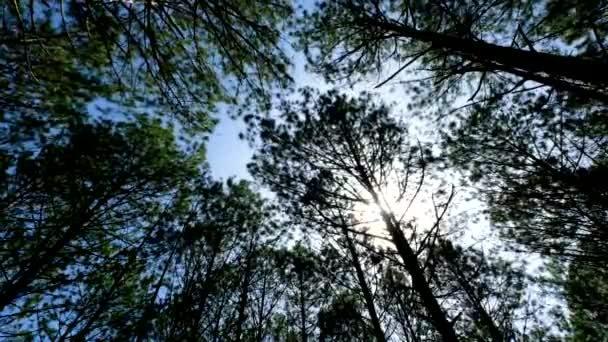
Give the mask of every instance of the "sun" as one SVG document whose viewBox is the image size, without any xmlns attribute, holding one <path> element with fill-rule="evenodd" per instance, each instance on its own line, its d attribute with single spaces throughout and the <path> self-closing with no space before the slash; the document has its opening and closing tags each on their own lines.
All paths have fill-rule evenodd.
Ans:
<svg viewBox="0 0 608 342">
<path fill-rule="evenodd" d="M 383 189 L 377 191 L 380 201 L 379 205 L 370 198 L 356 204 L 353 209 L 355 219 L 358 221 L 358 229 L 370 235 L 380 237 L 374 239 L 374 243 L 384 246 L 391 245 L 390 240 L 390 235 L 382 218 L 382 211 L 394 215 L 395 219 L 400 222 L 415 222 L 419 229 L 424 230 L 430 228 L 432 224 L 427 216 L 428 212 L 428 203 L 418 196 L 409 196 L 400 194 L 396 186 Z"/>
<path fill-rule="evenodd" d="M 359 224 L 365 225 L 370 223 L 381 222 L 382 220 L 382 212 L 381 208 L 374 203 L 370 202 L 366 203 L 361 202 L 357 203 L 353 209 L 355 213 L 355 217 Z"/>
<path fill-rule="evenodd" d="M 378 205 L 370 199 L 365 202 L 358 202 L 353 209 L 354 213 L 354 216 L 358 223 L 359 230 L 363 231 L 370 235 L 381 237 L 373 240 L 377 244 L 383 245 L 389 242 L 384 239 L 390 239 L 390 237 L 385 224 L 382 218 L 382 211 L 391 212 L 391 207 L 396 207 L 397 203 L 395 202 L 389 202 L 382 205 Z"/>
</svg>

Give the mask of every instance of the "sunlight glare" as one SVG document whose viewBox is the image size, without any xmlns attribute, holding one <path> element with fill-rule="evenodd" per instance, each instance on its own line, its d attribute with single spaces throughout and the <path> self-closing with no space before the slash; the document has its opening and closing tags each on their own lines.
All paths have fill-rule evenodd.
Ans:
<svg viewBox="0 0 608 342">
<path fill-rule="evenodd" d="M 429 202 L 424 200 L 424 194 L 420 194 L 413 202 L 409 208 L 412 195 L 407 194 L 399 199 L 399 192 L 396 186 L 378 191 L 383 202 L 380 206 L 373 202 L 372 198 L 367 199 L 367 203 L 359 203 L 354 208 L 355 218 L 366 233 L 387 238 L 391 238 L 382 219 L 382 210 L 393 214 L 398 221 L 403 222 L 408 222 L 415 221 L 416 226 L 422 230 L 429 229 L 433 224 L 431 218 L 424 213 L 430 214 L 431 207 Z M 381 246 L 388 246 L 392 244 L 385 240 L 379 239 L 375 239 L 374 244 Z"/>
</svg>

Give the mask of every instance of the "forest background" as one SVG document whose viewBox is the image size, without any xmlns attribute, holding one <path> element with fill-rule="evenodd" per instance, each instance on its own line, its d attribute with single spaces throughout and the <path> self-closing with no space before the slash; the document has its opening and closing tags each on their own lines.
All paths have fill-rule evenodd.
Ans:
<svg viewBox="0 0 608 342">
<path fill-rule="evenodd" d="M 224 0 L 220 1 L 10 0 L 1 5 L 0 68 L 0 338 L 10 341 L 309 341 L 608 341 L 607 224 L 608 219 L 607 144 L 608 4 L 604 1 L 474 1 L 342 0 L 318 2 Z"/>
</svg>

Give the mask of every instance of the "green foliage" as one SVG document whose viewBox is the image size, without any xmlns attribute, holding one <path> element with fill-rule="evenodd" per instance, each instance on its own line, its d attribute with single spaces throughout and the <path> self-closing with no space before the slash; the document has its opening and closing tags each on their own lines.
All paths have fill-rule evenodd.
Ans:
<svg viewBox="0 0 608 342">
<path fill-rule="evenodd" d="M 323 1 L 298 18 L 296 39 L 313 69 L 332 81 L 354 82 L 373 74 L 384 77 L 377 87 L 399 80 L 409 95 L 408 116 L 398 117 L 368 94 L 353 97 L 304 89 L 297 100 L 279 103 L 279 116 L 268 115 L 275 89 L 291 84 L 285 50 L 294 15 L 290 1 L 150 1 L 12 0 L 0 5 L 0 339 L 12 341 L 398 341 L 482 341 L 541 340 L 598 341 L 608 339 L 606 206 L 608 202 L 605 110 L 607 25 L 605 1 L 453 1 L 349 0 Z M 500 257 L 497 249 L 462 247 L 451 233 L 463 228 L 445 219 L 456 192 L 428 191 L 429 177 L 440 178 L 449 170 L 460 169 L 469 178 L 462 184 L 485 199 L 490 225 L 526 260 L 533 252 L 552 259 L 548 273 L 527 277 L 527 262 L 510 262 Z M 207 175 L 204 141 L 216 122 L 211 116 L 220 104 L 247 104 L 255 114 L 246 116 L 247 136 L 257 149 L 249 168 L 256 179 L 275 193 L 276 200 L 264 199 L 248 181 L 215 181 Z M 413 141 L 403 119 L 448 119 L 423 123 L 444 139 L 439 158 L 431 145 Z M 555 305 L 547 316 L 546 306 L 529 297 L 532 289 L 567 303 L 567 310 Z M 429 213 L 413 212 L 412 205 L 428 195 L 433 201 Z"/>
<path fill-rule="evenodd" d="M 411 96 L 416 110 L 431 111 L 435 117 L 449 114 L 455 103 L 492 101 L 510 94 L 529 90 L 532 81 L 546 87 L 568 93 L 586 100 L 595 99 L 606 103 L 605 82 L 596 71 L 605 68 L 606 23 L 603 19 L 606 8 L 602 1 L 592 1 L 580 6 L 568 1 L 423 1 L 382 0 L 378 1 L 340 0 L 320 2 L 312 12 L 305 15 L 301 25 L 300 43 L 314 68 L 332 81 L 356 81 L 371 74 L 384 78 L 378 87 L 396 79 L 397 83 L 402 84 Z M 404 71 L 409 71 L 408 76 L 395 79 Z"/>
<path fill-rule="evenodd" d="M 2 313 L 12 313 L 1 318 L 6 332 L 17 333 L 24 328 L 12 317 L 21 313 L 36 312 L 49 322 L 48 336 L 68 336 L 78 327 L 83 326 L 92 330 L 92 323 L 99 324 L 97 315 L 110 315 L 104 307 L 117 308 L 123 300 L 130 300 L 117 294 L 119 287 L 124 294 L 137 290 L 134 286 L 145 263 L 139 259 L 143 246 L 157 231 L 157 225 L 177 189 L 185 182 L 199 173 L 200 156 L 185 156 L 177 149 L 171 132 L 156 123 L 143 120 L 134 124 L 113 124 L 106 122 L 73 125 L 67 132 L 62 132 L 35 154 L 27 153 L 10 158 L 4 170 L 6 178 L 1 197 L 2 213 L 2 280 L 0 284 Z M 67 320 L 66 326 L 58 330 L 53 327 L 57 320 Z M 145 284 L 146 280 L 139 280 L 137 285 Z M 91 323 L 82 320 L 87 316 Z"/>
<path fill-rule="evenodd" d="M 245 2 L 237 0 L 212 3 L 201 1 L 180 1 L 170 3 L 147 1 L 58 1 L 13 1 L 2 4 L 0 75 L 0 100 L 5 113 L 20 128 L 53 124 L 85 113 L 86 106 L 93 100 L 104 99 L 127 109 L 122 112 L 161 115 L 173 114 L 186 126 L 197 131 L 207 132 L 213 124 L 209 116 L 219 102 L 234 102 L 244 95 L 264 106 L 269 103 L 270 90 L 274 85 L 286 86 L 290 79 L 286 71 L 289 63 L 280 42 L 282 32 L 292 13 L 291 6 L 287 1 L 265 2 Z"/>
<path fill-rule="evenodd" d="M 467 120 L 446 134 L 445 149 L 452 164 L 466 170 L 471 180 L 478 185 L 489 206 L 490 217 L 494 225 L 500 228 L 504 236 L 542 254 L 569 259 L 580 256 L 588 262 L 601 265 L 606 261 L 604 232 L 607 189 L 601 179 L 606 170 L 606 143 L 600 132 L 604 125 L 594 120 L 594 107 L 589 111 L 556 109 L 553 105 L 558 101 L 546 96 L 524 96 L 519 101 L 499 106 L 477 107 Z M 593 247 L 582 250 L 582 244 Z"/>
<path fill-rule="evenodd" d="M 566 301 L 568 305 L 568 316 L 564 323 L 567 328 L 566 341 L 589 341 L 606 339 L 608 320 L 608 308 L 605 303 L 608 295 L 606 284 L 608 280 L 608 276 L 603 267 L 598 267 L 589 263 L 584 257 L 580 256 L 575 258 L 566 266 L 556 263 L 552 270 L 551 281 Z M 594 247 L 591 245 L 583 247 Z"/>
<path fill-rule="evenodd" d="M 568 279 L 565 285 L 566 297 L 568 301 L 571 316 L 569 321 L 571 328 L 571 335 L 567 337 L 571 341 L 591 341 L 603 340 L 608 338 L 608 306 L 606 305 L 608 298 L 608 275 L 604 269 L 592 267 L 585 263 L 579 263 L 575 260 L 571 265 L 568 272 Z"/>
</svg>

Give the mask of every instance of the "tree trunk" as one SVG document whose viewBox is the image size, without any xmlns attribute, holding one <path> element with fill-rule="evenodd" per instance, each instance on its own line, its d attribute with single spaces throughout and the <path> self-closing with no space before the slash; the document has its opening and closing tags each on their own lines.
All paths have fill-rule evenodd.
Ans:
<svg viewBox="0 0 608 342">
<path fill-rule="evenodd" d="M 425 42 L 431 43 L 433 48 L 437 50 L 445 49 L 453 52 L 472 62 L 482 64 L 490 70 L 499 70 L 529 79 L 558 89 L 572 92 L 591 97 L 608 103 L 608 95 L 603 91 L 608 83 L 608 63 L 581 57 L 564 56 L 541 52 L 532 51 L 503 46 L 475 40 L 462 38 L 434 32 L 418 30 L 408 26 L 386 21 L 382 21 L 372 18 L 365 18 L 365 25 L 370 25 L 401 36 Z M 583 82 L 587 87 L 578 84 Z"/>
<path fill-rule="evenodd" d="M 383 220 L 397 250 L 404 263 L 405 266 L 412 279 L 413 286 L 416 291 L 421 297 L 422 301 L 430 316 L 435 327 L 446 342 L 458 341 L 457 335 L 443 310 L 437 301 L 424 275 L 423 271 L 418 263 L 417 257 L 400 229 L 399 225 L 393 215 L 381 209 L 381 215 Z M 373 188 L 372 184 L 366 175 L 362 175 L 365 184 L 363 184 L 372 197 L 376 205 L 381 208 L 379 196 Z"/>
<path fill-rule="evenodd" d="M 404 236 L 403 233 L 393 220 L 392 216 L 387 213 L 383 209 L 382 216 L 384 221 L 396 247 L 412 279 L 413 286 L 421 297 L 422 301 L 428 312 L 436 328 L 445 342 L 459 341 L 453 327 L 437 301 L 420 267 L 416 256 Z"/>
<path fill-rule="evenodd" d="M 348 247 L 356 272 L 357 277 L 363 294 L 367 309 L 371 319 L 375 337 L 378 342 L 385 342 L 386 340 L 385 336 L 380 324 L 379 318 L 376 311 L 373 300 L 373 297 L 366 281 L 358 256 L 355 246 L 347 231 L 343 226 L 343 232 L 347 242 Z"/>
<path fill-rule="evenodd" d="M 236 327 L 235 337 L 235 341 L 241 341 L 242 337 L 242 329 L 246 319 L 245 313 L 248 300 L 248 292 L 249 272 L 247 269 L 245 276 L 245 278 L 241 287 L 241 291 L 239 299 L 238 309 L 238 313 Z"/>
<path fill-rule="evenodd" d="M 372 198 L 374 202 L 381 211 L 381 215 L 386 227 L 399 254 L 402 259 L 407 270 L 411 277 L 414 288 L 421 297 L 424 306 L 426 307 L 435 327 L 441 335 L 444 341 L 449 342 L 458 341 L 457 335 L 443 310 L 437 301 L 424 275 L 423 271 L 418 263 L 417 257 L 402 232 L 397 221 L 392 214 L 383 209 L 380 199 L 373 185 L 372 178 L 366 172 L 362 162 L 355 143 L 346 127 L 342 124 L 343 135 L 346 140 L 355 163 L 360 183 Z"/>
<path fill-rule="evenodd" d="M 239 298 L 237 319 L 235 337 L 235 341 L 240 342 L 242 338 L 242 332 L 243 326 L 247 318 L 246 315 L 246 309 L 248 301 L 248 295 L 249 287 L 251 279 L 251 273 L 253 253 L 253 239 L 250 241 L 249 250 L 247 253 L 247 258 L 245 266 L 244 275 L 243 281 L 241 285 Z"/>
<path fill-rule="evenodd" d="M 401 230 L 397 221 L 392 214 L 382 208 L 380 199 L 377 192 L 375 191 L 369 176 L 364 171 L 359 171 L 362 185 L 366 188 L 367 192 L 371 195 L 374 202 L 380 209 L 382 218 L 384 222 L 398 253 L 402 259 L 406 269 L 411 276 L 414 289 L 421 297 L 423 304 L 428 311 L 435 327 L 441 335 L 444 341 L 449 342 L 458 341 L 457 335 L 443 310 L 437 301 L 424 275 L 423 271 L 418 263 L 418 259 Z M 355 159 L 359 170 L 364 170 L 358 158 Z M 348 142 L 352 144 L 352 140 Z"/>
<path fill-rule="evenodd" d="M 301 340 L 302 342 L 306 342 L 307 340 L 306 325 L 306 312 L 304 295 L 303 276 L 303 275 L 301 268 L 298 277 L 300 288 L 300 302 L 301 328 L 300 326 L 301 332 Z"/>
</svg>

